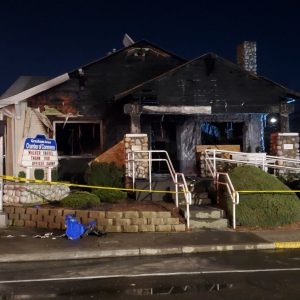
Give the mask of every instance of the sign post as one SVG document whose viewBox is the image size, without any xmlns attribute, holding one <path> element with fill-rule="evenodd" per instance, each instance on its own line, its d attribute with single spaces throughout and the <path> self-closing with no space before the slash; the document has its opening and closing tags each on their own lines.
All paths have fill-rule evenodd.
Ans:
<svg viewBox="0 0 300 300">
<path fill-rule="evenodd" d="M 25 138 L 22 148 L 21 163 L 20 161 L 21 166 L 26 167 L 26 178 L 29 179 L 30 175 L 30 169 L 35 168 L 47 169 L 47 181 L 52 181 L 51 174 L 51 170 L 58 165 L 57 146 L 55 139 L 48 139 L 43 135 L 36 135 L 36 138 Z"/>
</svg>

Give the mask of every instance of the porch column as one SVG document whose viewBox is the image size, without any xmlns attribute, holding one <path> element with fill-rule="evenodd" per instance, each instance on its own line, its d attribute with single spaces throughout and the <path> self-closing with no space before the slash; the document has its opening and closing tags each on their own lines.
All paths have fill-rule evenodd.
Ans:
<svg viewBox="0 0 300 300">
<path fill-rule="evenodd" d="M 264 138 L 263 133 L 264 135 L 263 120 L 263 115 L 261 114 L 250 114 L 249 116 L 245 118 L 244 129 L 243 147 L 243 151 L 246 152 L 250 152 L 265 151 Z"/>
<path fill-rule="evenodd" d="M 289 111 L 287 103 L 281 103 L 280 106 L 279 118 L 280 132 L 286 133 L 290 132 L 289 125 Z"/>
<path fill-rule="evenodd" d="M 177 137 L 178 139 L 178 156 L 180 160 L 180 171 L 187 175 L 195 175 L 196 171 L 196 145 L 199 138 L 199 129 L 198 119 L 194 117 L 188 117 L 185 121 L 182 126 L 178 127 Z"/>
<path fill-rule="evenodd" d="M 124 107 L 124 113 L 129 114 L 131 118 L 131 133 L 135 134 L 137 133 L 141 133 L 141 129 L 140 116 L 142 112 L 139 104 L 125 104 Z"/>
</svg>

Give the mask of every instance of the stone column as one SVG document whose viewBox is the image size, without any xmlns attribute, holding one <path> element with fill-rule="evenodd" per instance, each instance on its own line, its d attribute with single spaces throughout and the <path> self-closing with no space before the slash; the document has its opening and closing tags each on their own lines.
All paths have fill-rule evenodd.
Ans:
<svg viewBox="0 0 300 300">
<path fill-rule="evenodd" d="M 270 151 L 271 155 L 278 156 L 282 156 L 287 158 L 298 159 L 299 157 L 299 134 L 297 133 L 275 133 L 271 134 L 271 143 L 270 147 L 271 147 Z"/>
<path fill-rule="evenodd" d="M 125 156 L 126 154 L 125 162 L 127 159 L 128 153 L 135 151 L 148 150 L 148 138 L 147 134 L 126 134 L 124 138 L 125 150 Z M 147 161 L 142 161 L 144 162 L 135 162 L 135 178 L 142 179 L 147 179 L 149 176 L 149 165 Z M 133 173 L 132 172 L 132 162 L 131 164 L 130 162 L 126 164 L 126 177 L 132 177 Z M 143 153 L 138 153 L 138 152 L 134 154 L 136 159 L 148 159 L 148 154 L 147 152 Z"/>
<path fill-rule="evenodd" d="M 136 133 L 140 133 L 141 131 L 141 125 L 140 121 L 141 109 L 140 105 L 136 104 L 125 104 L 124 107 L 124 113 L 129 114 L 131 118 L 131 133 L 135 134 Z"/>
<path fill-rule="evenodd" d="M 280 156 L 293 159 L 299 159 L 299 134 L 297 133 L 272 133 L 271 136 L 270 153 L 274 156 Z M 275 173 L 281 174 L 288 173 L 293 173 L 296 171 L 287 171 L 289 170 L 281 169 L 283 170 L 279 170 Z M 279 165 L 283 165 L 289 166 L 289 164 L 285 163 L 282 161 L 278 160 L 277 163 Z M 290 164 L 291 167 L 294 167 L 294 164 Z"/>
</svg>

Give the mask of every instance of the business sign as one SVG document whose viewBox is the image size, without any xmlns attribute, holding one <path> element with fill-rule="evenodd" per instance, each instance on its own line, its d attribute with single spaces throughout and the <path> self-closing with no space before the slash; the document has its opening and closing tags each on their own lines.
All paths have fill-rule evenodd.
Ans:
<svg viewBox="0 0 300 300">
<path fill-rule="evenodd" d="M 52 168 L 58 166 L 57 145 L 55 139 L 48 139 L 43 135 L 38 135 L 34 138 L 29 138 L 29 137 L 25 139 L 22 148 L 21 164 L 23 167 L 40 168 Z"/>
</svg>

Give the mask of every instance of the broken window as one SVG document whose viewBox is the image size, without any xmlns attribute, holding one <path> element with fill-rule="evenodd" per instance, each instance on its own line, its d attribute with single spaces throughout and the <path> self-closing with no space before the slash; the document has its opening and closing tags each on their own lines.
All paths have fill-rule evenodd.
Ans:
<svg viewBox="0 0 300 300">
<path fill-rule="evenodd" d="M 201 126 L 201 137 L 203 145 L 212 145 L 236 144 L 242 147 L 243 139 L 243 123 L 223 122 L 204 122 Z"/>
<path fill-rule="evenodd" d="M 59 156 L 92 156 L 100 151 L 100 123 L 92 123 L 84 122 L 86 123 L 70 122 L 66 123 L 62 122 L 56 122 L 55 125 L 56 139 Z"/>
</svg>

